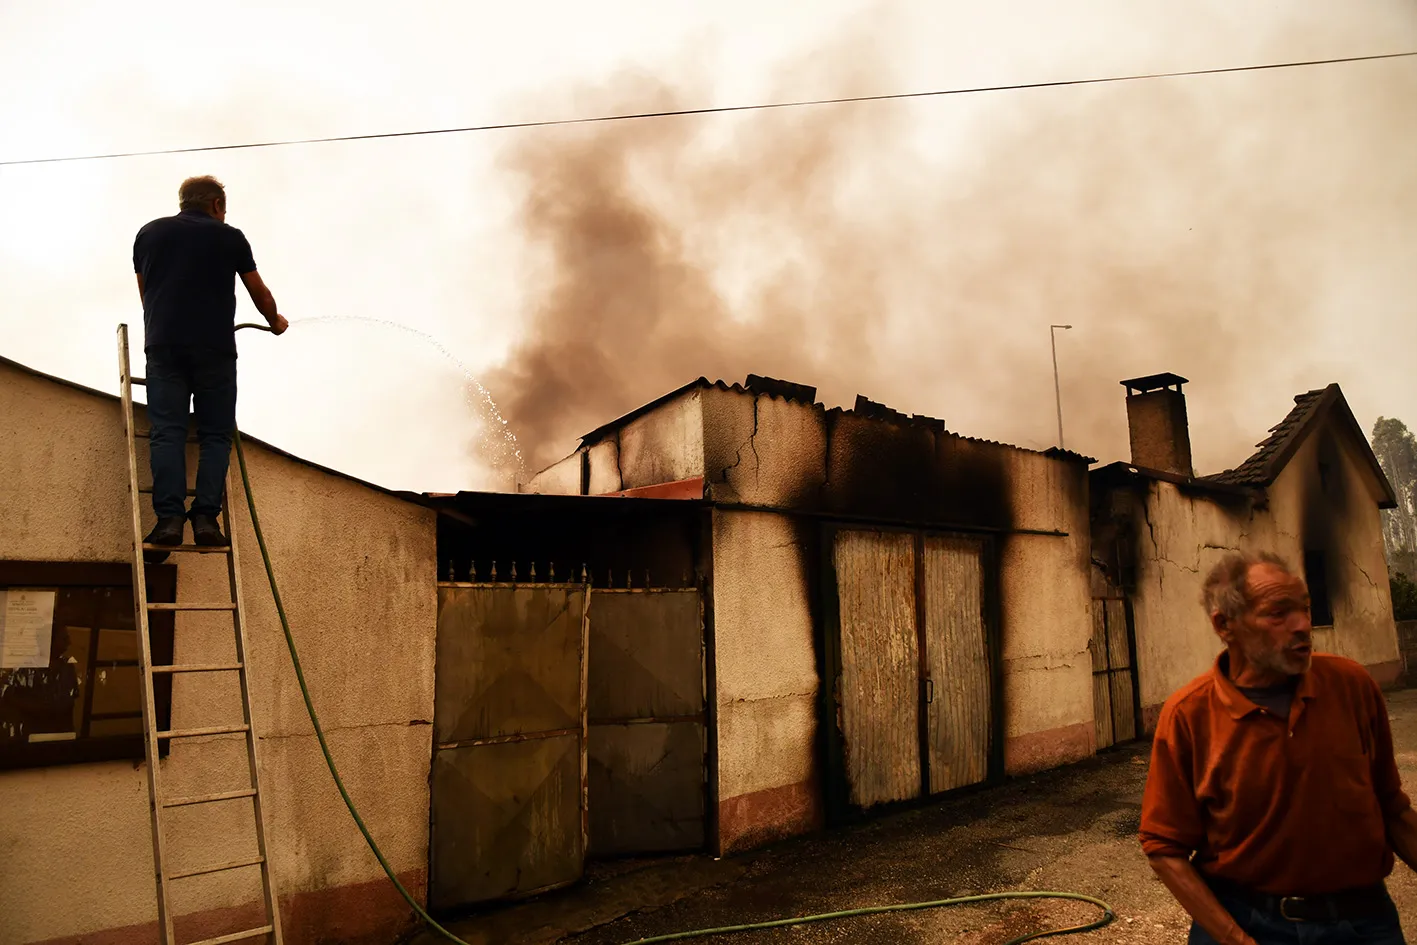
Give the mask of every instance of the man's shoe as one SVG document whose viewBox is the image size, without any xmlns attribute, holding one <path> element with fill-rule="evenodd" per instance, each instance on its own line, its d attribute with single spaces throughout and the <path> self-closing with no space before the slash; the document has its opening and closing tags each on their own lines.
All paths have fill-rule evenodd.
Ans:
<svg viewBox="0 0 1417 945">
<path fill-rule="evenodd" d="M 204 515 L 193 515 L 192 524 L 195 544 L 210 547 L 223 547 L 229 544 L 228 540 L 222 533 L 215 517 Z"/>
<path fill-rule="evenodd" d="M 144 543 L 168 547 L 181 545 L 183 539 L 185 519 L 181 517 L 160 517 L 155 526 L 144 539 Z M 145 562 L 152 564 L 162 563 L 169 557 L 169 551 L 144 550 L 143 555 Z"/>
<path fill-rule="evenodd" d="M 144 543 L 165 546 L 176 546 L 182 544 L 185 524 L 185 519 L 181 517 L 163 517 L 158 519 L 156 525 L 144 539 Z"/>
</svg>

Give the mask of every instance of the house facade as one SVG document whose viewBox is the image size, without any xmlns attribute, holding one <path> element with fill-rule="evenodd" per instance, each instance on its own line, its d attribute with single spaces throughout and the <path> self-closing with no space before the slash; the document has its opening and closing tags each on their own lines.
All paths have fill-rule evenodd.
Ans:
<svg viewBox="0 0 1417 945">
<path fill-rule="evenodd" d="M 1092 470 L 1093 556 L 1097 583 L 1125 602 L 1136 650 L 1138 701 L 1144 731 L 1151 732 L 1165 698 L 1211 665 L 1221 647 L 1200 606 L 1201 585 L 1210 567 L 1231 551 L 1271 551 L 1281 555 L 1306 578 L 1312 598 L 1315 648 L 1356 659 L 1384 686 L 1396 684 L 1402 669 L 1385 565 L 1381 510 L 1395 505 L 1393 492 L 1337 384 L 1295 396 L 1295 406 L 1241 466 L 1214 475 L 1196 476 L 1192 466 L 1182 377 L 1166 373 L 1125 381 L 1132 459 Z"/>
<path fill-rule="evenodd" d="M 575 453 L 531 479 L 524 491 L 568 495 L 674 495 L 703 505 L 699 576 L 703 581 L 710 725 L 709 789 L 719 851 L 740 849 L 854 816 L 858 812 L 1087 757 L 1095 748 L 1088 653 L 1091 633 L 1086 457 L 1059 451 L 1042 453 L 960 436 L 934 418 L 906 415 L 859 397 L 853 410 L 824 409 L 810 387 L 750 375 L 746 386 L 696 381 L 586 435 Z"/>
</svg>

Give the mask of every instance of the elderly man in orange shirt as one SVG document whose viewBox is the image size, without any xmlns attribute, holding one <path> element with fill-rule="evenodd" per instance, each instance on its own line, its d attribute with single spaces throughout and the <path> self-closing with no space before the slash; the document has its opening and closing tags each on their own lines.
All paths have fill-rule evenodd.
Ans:
<svg viewBox="0 0 1417 945">
<path fill-rule="evenodd" d="M 1204 582 L 1203 605 L 1225 649 L 1210 670 L 1169 697 L 1159 717 L 1143 804 L 1140 840 L 1154 870 L 1193 919 L 1190 945 L 1357 945 L 1400 945 L 1405 942 L 1397 913 L 1384 885 L 1397 857 L 1417 865 L 1417 818 L 1399 780 L 1384 696 L 1362 665 L 1341 657 L 1314 653 L 1307 587 L 1280 557 L 1267 554 L 1226 556 Z"/>
</svg>

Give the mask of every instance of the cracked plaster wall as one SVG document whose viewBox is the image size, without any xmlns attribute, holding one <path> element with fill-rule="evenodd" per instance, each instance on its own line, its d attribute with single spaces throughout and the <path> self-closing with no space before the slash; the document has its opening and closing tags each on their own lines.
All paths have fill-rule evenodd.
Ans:
<svg viewBox="0 0 1417 945">
<path fill-rule="evenodd" d="M 436 614 L 434 513 L 247 443 L 247 459 L 271 554 L 314 698 L 347 786 L 395 869 L 406 876 L 425 871 L 428 851 L 428 790 Z M 141 763 L 111 762 L 0 772 L 0 944 L 15 945 L 153 921 L 156 917 L 146 776 Z M 0 366 L 0 559 L 128 562 L 131 539 L 125 452 L 119 403 Z M 255 716 L 276 881 L 283 895 L 346 886 L 383 877 L 330 781 L 303 707 L 243 503 L 237 509 Z M 167 850 L 173 867 L 219 862 L 244 854 L 253 837 L 249 801 L 171 810 Z M 245 787 L 243 743 L 230 737 L 178 742 L 163 763 L 164 793 L 189 794 Z M 172 714 L 174 727 L 227 723 L 240 714 L 233 678 L 175 679 Z M 183 613 L 177 622 L 177 662 L 225 662 L 234 657 L 230 619 Z M 184 881 L 178 914 L 242 904 L 257 893 L 249 870 Z M 222 599 L 226 593 L 223 561 L 185 558 L 179 564 L 179 600 Z M 407 914 L 385 915 L 392 936 Z M 149 477 L 140 443 L 140 478 Z"/>
<path fill-rule="evenodd" d="M 1093 715 L 1091 661 L 1087 647 L 1091 632 L 1090 543 L 1086 471 L 1081 464 L 1060 462 L 1040 455 L 1010 450 L 1010 495 L 1018 527 L 1068 532 L 1066 538 L 1037 535 L 1014 535 L 1001 548 L 1001 614 L 1003 629 L 1005 732 L 1008 739 L 1084 725 L 1090 733 Z M 1076 741 L 1066 761 L 1091 753 L 1096 747 Z"/>
<path fill-rule="evenodd" d="M 808 578 L 796 523 L 784 516 L 765 512 L 717 511 L 713 515 L 714 573 L 714 612 L 719 732 L 719 800 L 806 782 L 815 776 L 818 678 L 815 655 L 813 609 L 807 593 Z"/>
<path fill-rule="evenodd" d="M 1158 706 L 1175 690 L 1209 669 L 1221 647 L 1200 606 L 1201 585 L 1208 570 L 1230 550 L 1273 551 L 1285 557 L 1295 569 L 1302 568 L 1306 531 L 1315 532 L 1315 517 L 1326 518 L 1332 529 L 1329 552 L 1335 566 L 1332 591 L 1334 622 L 1332 630 L 1315 629 L 1315 648 L 1352 658 L 1370 667 L 1399 659 L 1386 572 L 1378 498 L 1370 476 L 1359 463 L 1352 443 L 1342 438 L 1334 475 L 1341 477 L 1328 496 L 1316 492 L 1318 452 L 1322 436 L 1309 436 L 1268 491 L 1268 508 L 1249 509 L 1245 504 L 1221 504 L 1209 498 L 1183 493 L 1174 483 L 1152 481 L 1136 524 L 1139 549 L 1137 586 L 1132 596 L 1137 642 L 1142 706 Z"/>
<path fill-rule="evenodd" d="M 1006 738 L 1091 726 L 1089 547 L 1086 470 L 1080 464 L 916 428 L 907 433 L 916 474 L 964 476 L 959 493 L 935 480 L 933 503 L 1021 528 L 1066 531 L 1069 537 L 1013 535 L 1000 540 Z M 818 527 L 775 512 L 717 509 L 713 519 L 713 603 L 718 682 L 719 803 L 815 781 L 818 684 L 811 574 L 818 564 L 803 535 Z M 863 488 L 898 504 L 890 473 L 872 469 L 873 447 L 847 438 L 878 435 L 878 422 L 846 416 L 836 445 L 822 408 L 781 398 L 713 387 L 690 392 L 627 424 L 620 434 L 592 447 L 590 471 L 594 493 L 613 480 L 623 489 L 703 475 L 715 501 L 784 508 L 849 508 Z M 840 462 L 854 475 L 850 484 L 829 482 L 828 466 Z M 811 821 L 790 810 L 773 809 L 772 816 L 798 824 Z M 907 514 L 940 515 L 938 508 L 905 504 Z M 1091 750 L 1080 744 L 1055 760 L 1070 760 Z"/>
<path fill-rule="evenodd" d="M 1091 630 L 1088 502 L 1085 467 L 1029 452 L 916 430 L 923 444 L 922 462 L 933 460 L 946 468 L 967 454 L 972 461 L 985 453 L 997 462 L 994 473 L 1006 492 L 1006 517 L 1018 528 L 1068 532 L 1067 537 L 1012 535 L 1000 542 L 1004 668 L 1005 737 L 1010 739 L 1077 726 L 1092 730 L 1091 666 L 1087 645 Z M 794 666 L 793 687 L 808 682 L 812 688 L 791 694 L 798 702 L 785 736 L 795 728 L 796 748 L 785 756 L 795 759 L 777 781 L 785 784 L 809 769 L 815 725 L 816 677 L 812 669 L 811 603 L 805 596 L 804 550 L 787 553 L 801 532 L 785 515 L 720 511 L 716 523 L 749 515 L 756 525 L 715 527 L 715 614 L 721 688 L 734 671 L 728 663 L 739 656 L 723 651 L 725 634 L 738 634 L 747 643 L 765 632 L 753 609 L 788 607 L 793 616 L 789 622 L 774 611 L 773 641 L 763 648 L 744 648 L 742 672 L 774 678 L 774 666 Z M 766 396 L 709 389 L 704 396 L 706 470 L 714 499 L 766 506 L 807 507 L 834 488 L 828 480 L 828 459 L 832 446 L 825 413 L 818 407 Z M 788 688 L 728 699 L 733 708 L 720 718 L 743 716 L 756 699 L 770 700 L 759 710 L 779 725 Z M 723 584 L 725 567 L 743 575 L 743 598 L 732 602 Z M 743 741 L 743 759 L 752 762 L 770 745 L 755 735 Z M 720 781 L 723 793 L 769 786 L 762 771 L 751 785 Z M 1054 763 L 1090 754 L 1091 744 L 1076 743 L 1054 759 Z M 724 746 L 732 741 L 720 732 L 721 768 L 731 770 Z M 725 624 L 725 605 L 734 616 L 742 624 Z M 894 485 L 883 475 L 878 488 L 889 491 Z M 776 736 L 770 750 L 780 753 Z"/>
<path fill-rule="evenodd" d="M 796 826 L 821 820 L 821 789 L 817 769 L 818 683 L 813 602 L 810 598 L 813 547 L 805 546 L 802 526 L 790 516 L 768 512 L 716 510 L 713 519 L 715 648 L 717 655 L 720 804 L 742 796 L 771 796 L 774 791 L 794 798 L 792 803 L 764 806 L 755 819 L 771 817 L 776 823 L 754 823 L 754 831 L 796 832 Z M 705 477 L 715 501 L 774 506 L 792 505 L 804 489 L 817 489 L 824 477 L 825 435 L 821 412 L 806 404 L 716 389 L 703 390 Z M 811 788 L 788 793 L 781 790 L 805 784 Z"/>
</svg>

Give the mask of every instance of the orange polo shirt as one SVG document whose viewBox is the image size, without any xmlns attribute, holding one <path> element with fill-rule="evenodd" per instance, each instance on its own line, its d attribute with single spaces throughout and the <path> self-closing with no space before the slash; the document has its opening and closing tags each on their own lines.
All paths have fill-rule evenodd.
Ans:
<svg viewBox="0 0 1417 945">
<path fill-rule="evenodd" d="M 1376 884 L 1388 876 L 1395 862 L 1384 823 L 1410 806 L 1396 766 L 1385 701 L 1379 686 L 1359 663 L 1340 657 L 1315 653 L 1310 670 L 1300 679 L 1287 721 L 1247 699 L 1227 676 L 1228 655 L 1222 653 L 1213 669 L 1169 697 L 1160 714 L 1144 796 L 1140 834 L 1145 854 L 1190 857 L 1199 871 L 1272 895 L 1316 895 Z"/>
</svg>

